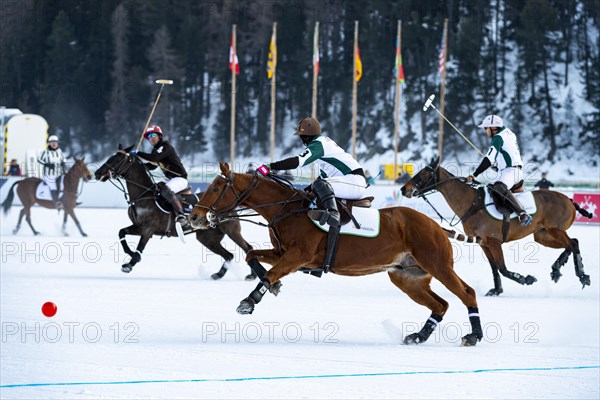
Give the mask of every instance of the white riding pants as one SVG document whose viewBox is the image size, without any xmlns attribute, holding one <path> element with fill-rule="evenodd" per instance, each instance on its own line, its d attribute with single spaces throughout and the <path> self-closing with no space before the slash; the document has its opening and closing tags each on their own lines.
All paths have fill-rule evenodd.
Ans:
<svg viewBox="0 0 600 400">
<path fill-rule="evenodd" d="M 334 191 L 336 197 L 351 200 L 357 200 L 362 198 L 367 186 L 364 176 L 359 175 L 350 174 L 342 176 L 337 176 L 324 179 L 330 183 Z"/>
<path fill-rule="evenodd" d="M 165 182 L 166 186 L 170 188 L 174 193 L 177 193 L 184 190 L 188 187 L 188 180 L 182 177 L 174 177 Z"/>
</svg>

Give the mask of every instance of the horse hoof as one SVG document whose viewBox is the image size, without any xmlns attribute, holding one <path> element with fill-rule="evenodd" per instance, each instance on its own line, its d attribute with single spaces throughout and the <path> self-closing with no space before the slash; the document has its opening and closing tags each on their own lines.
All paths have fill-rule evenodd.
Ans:
<svg viewBox="0 0 600 400">
<path fill-rule="evenodd" d="M 424 342 L 423 338 L 417 333 L 412 333 L 414 334 L 408 335 L 404 338 L 403 343 L 406 345 L 414 344 L 418 344 Z"/>
<path fill-rule="evenodd" d="M 39 236 L 40 234 L 40 232 L 36 232 L 38 231 L 34 232 L 35 237 L 36 236 Z"/>
<path fill-rule="evenodd" d="M 282 285 L 281 281 L 278 281 L 270 285 L 269 291 L 275 296 L 277 296 L 279 293 Z"/>
<path fill-rule="evenodd" d="M 131 272 L 132 268 L 133 267 L 129 264 L 126 264 L 122 265 L 122 272 L 127 273 Z"/>
<path fill-rule="evenodd" d="M 584 286 L 588 286 L 591 285 L 590 276 L 588 275 L 584 275 L 580 277 L 580 282 L 583 286 L 582 285 L 582 289 L 586 287 Z"/>
<path fill-rule="evenodd" d="M 537 282 L 537 280 L 534 276 L 528 275 L 525 279 L 525 283 L 526 285 L 530 285 L 536 282 Z"/>
<path fill-rule="evenodd" d="M 252 281 L 256 279 L 257 277 L 258 276 L 253 273 L 250 274 L 249 274 L 245 277 L 245 281 Z"/>
<path fill-rule="evenodd" d="M 501 289 L 496 290 L 498 289 L 493 288 L 488 291 L 485 296 L 498 296 L 504 291 Z"/>
<path fill-rule="evenodd" d="M 88 235 L 86 233 L 82 233 L 83 238 L 84 237 L 88 237 Z"/>
<path fill-rule="evenodd" d="M 551 273 L 551 279 L 556 283 L 557 283 L 562 275 L 559 271 L 554 271 L 554 269 Z"/>
<path fill-rule="evenodd" d="M 214 280 L 221 280 L 219 279 L 223 278 L 224 274 L 216 273 L 215 273 L 211 275 L 211 279 Z"/>
<path fill-rule="evenodd" d="M 481 340 L 481 338 L 476 335 L 477 334 L 471 333 L 463 337 L 461 342 L 461 346 L 466 347 L 470 346 L 474 346 L 478 343 L 477 342 Z"/>
<path fill-rule="evenodd" d="M 242 300 L 236 310 L 238 314 L 245 315 L 251 314 L 253 313 L 255 304 L 253 300 L 249 298 L 245 298 L 247 299 Z"/>
</svg>

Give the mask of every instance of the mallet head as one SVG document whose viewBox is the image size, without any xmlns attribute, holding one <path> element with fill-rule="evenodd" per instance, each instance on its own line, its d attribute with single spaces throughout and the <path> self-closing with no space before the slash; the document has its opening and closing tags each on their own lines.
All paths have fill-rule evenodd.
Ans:
<svg viewBox="0 0 600 400">
<path fill-rule="evenodd" d="M 435 98 L 435 94 L 431 94 L 425 103 L 423 107 L 423 111 L 427 111 L 428 108 L 432 105 L 433 101 Z"/>
<path fill-rule="evenodd" d="M 156 84 L 171 85 L 173 84 L 173 80 L 159 79 L 155 81 Z"/>
</svg>

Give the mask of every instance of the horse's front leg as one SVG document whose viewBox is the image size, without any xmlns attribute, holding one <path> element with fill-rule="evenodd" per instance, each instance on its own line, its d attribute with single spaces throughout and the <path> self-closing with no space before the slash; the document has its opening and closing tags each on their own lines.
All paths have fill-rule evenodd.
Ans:
<svg viewBox="0 0 600 400">
<path fill-rule="evenodd" d="M 254 268 L 253 263 L 258 263 L 259 258 L 263 261 L 268 262 L 274 267 L 266 272 L 260 282 L 247 298 L 243 299 L 237 309 L 237 312 L 241 314 L 252 314 L 256 304 L 260 302 L 267 291 L 271 291 L 273 294 L 277 295 L 281 286 L 280 279 L 292 272 L 296 271 L 303 265 L 302 254 L 299 250 L 289 251 L 280 256 L 273 250 L 253 250 L 248 253 L 247 259 L 250 265 Z"/>
<path fill-rule="evenodd" d="M 125 253 L 132 257 L 129 262 L 122 265 L 122 271 L 126 273 L 130 273 L 132 269 L 141 259 L 141 255 L 147 243 L 151 237 L 151 235 L 143 235 L 140 228 L 136 225 L 132 225 L 127 227 L 120 230 L 119 233 L 120 242 L 122 246 Z M 135 235 L 141 237 L 135 252 L 132 251 L 128 245 L 126 239 L 125 235 Z"/>
<path fill-rule="evenodd" d="M 69 236 L 66 230 L 66 225 L 68 216 L 68 212 L 64 212 L 64 215 L 62 228 L 62 232 L 64 236 Z M 86 236 L 85 234 L 84 236 Z"/>
<path fill-rule="evenodd" d="M 67 218 L 67 214 L 71 216 L 82 236 L 87 237 L 88 235 L 83 231 L 79 221 L 78 220 L 74 212 L 74 209 L 70 208 L 65 214 L 63 227 L 63 231 L 64 230 Z"/>
</svg>

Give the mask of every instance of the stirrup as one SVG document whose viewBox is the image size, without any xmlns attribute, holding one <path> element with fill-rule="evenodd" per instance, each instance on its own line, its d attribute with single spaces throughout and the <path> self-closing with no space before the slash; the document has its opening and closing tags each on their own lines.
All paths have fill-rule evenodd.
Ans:
<svg viewBox="0 0 600 400">
<path fill-rule="evenodd" d="M 521 225 L 524 226 L 528 226 L 532 221 L 532 217 L 528 214 L 526 212 L 522 212 L 524 213 L 519 214 L 518 218 Z"/>
</svg>

